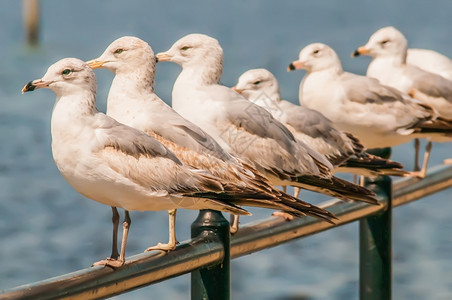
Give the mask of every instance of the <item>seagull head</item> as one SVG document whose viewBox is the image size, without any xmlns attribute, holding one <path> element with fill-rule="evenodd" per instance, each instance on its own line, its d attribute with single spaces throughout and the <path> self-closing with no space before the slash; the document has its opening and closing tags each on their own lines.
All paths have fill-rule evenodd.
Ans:
<svg viewBox="0 0 452 300">
<path fill-rule="evenodd" d="M 366 45 L 359 47 L 351 56 L 368 55 L 373 57 L 394 56 L 398 56 L 405 57 L 408 48 L 408 44 L 407 40 L 403 34 L 395 28 L 391 26 L 380 29 L 371 35 Z"/>
<path fill-rule="evenodd" d="M 27 83 L 22 90 L 22 93 L 41 88 L 49 88 L 59 97 L 69 94 L 84 92 L 87 90 L 95 94 L 96 90 L 96 79 L 93 71 L 86 63 L 81 60 L 74 58 L 66 58 L 57 62 L 50 66 L 45 74 L 42 78 L 33 80 Z"/>
<path fill-rule="evenodd" d="M 340 60 L 338 56 L 334 50 L 326 44 L 318 43 L 314 43 L 307 46 L 300 51 L 298 60 L 294 61 L 289 65 L 288 70 L 289 71 L 301 69 L 305 69 L 309 73 L 333 68 L 338 71 L 342 71 L 342 68 Z"/>
<path fill-rule="evenodd" d="M 168 51 L 159 53 L 157 55 L 158 62 L 166 61 L 170 61 L 180 65 L 183 67 L 194 65 L 200 65 L 217 63 L 222 65 L 223 57 L 223 51 L 217 40 L 204 34 L 189 34 L 176 41 Z"/>
<path fill-rule="evenodd" d="M 178 40 L 173 45 L 168 51 L 156 54 L 158 62 L 166 61 L 170 61 L 180 65 L 183 69 L 183 73 L 189 75 L 184 77 L 193 83 L 195 82 L 199 82 L 204 85 L 217 84 L 219 83 L 223 70 L 223 51 L 217 40 L 204 34 L 190 34 Z"/>
<path fill-rule="evenodd" d="M 275 77 L 272 73 L 265 69 L 261 68 L 262 69 L 252 69 L 245 72 L 239 77 L 237 84 L 233 88 L 235 91 L 241 94 L 246 98 L 250 100 L 257 99 L 263 95 L 270 97 L 272 101 L 276 101 L 280 100 L 279 84 Z"/>
<path fill-rule="evenodd" d="M 146 42 L 136 37 L 130 36 L 124 36 L 112 42 L 103 53 L 100 57 L 89 61 L 86 63 L 92 68 L 105 68 L 115 73 L 132 72 L 137 69 L 148 68 L 155 69 L 156 58 L 152 49 Z"/>
</svg>

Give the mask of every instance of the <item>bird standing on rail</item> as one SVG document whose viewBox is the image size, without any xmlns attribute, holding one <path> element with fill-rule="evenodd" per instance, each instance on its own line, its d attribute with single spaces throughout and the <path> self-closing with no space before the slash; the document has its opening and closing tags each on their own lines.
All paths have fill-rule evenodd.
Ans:
<svg viewBox="0 0 452 300">
<path fill-rule="evenodd" d="M 307 189 L 343 199 L 349 199 L 373 203 L 377 203 L 373 193 L 364 188 L 333 176 L 331 172 L 332 166 L 325 157 L 301 142 L 297 142 L 291 132 L 263 108 L 252 103 L 231 89 L 219 84 L 223 68 L 223 50 L 216 39 L 202 34 L 190 34 L 180 39 L 166 52 L 157 54 L 158 62 L 169 61 L 182 65 L 182 71 L 175 82 L 172 93 L 172 107 L 184 117 L 199 126 L 212 136 L 223 148 L 255 166 L 259 171 L 266 175 L 273 185 L 285 186 L 289 185 Z"/>
<path fill-rule="evenodd" d="M 241 94 L 249 100 L 266 109 L 277 119 L 283 123 L 294 135 L 298 139 L 311 146 L 313 149 L 326 156 L 334 167 L 334 172 L 348 172 L 369 177 L 381 175 L 396 176 L 406 176 L 408 172 L 400 169 L 404 167 L 399 163 L 375 156 L 366 152 L 364 147 L 357 138 L 350 134 L 341 131 L 334 128 L 332 122 L 317 111 L 281 99 L 278 81 L 272 73 L 265 69 L 251 69 L 240 75 L 237 84 L 232 88 L 237 92 Z"/>
<path fill-rule="evenodd" d="M 354 52 L 354 56 L 363 55 L 370 55 L 373 59 L 369 65 L 367 71 L 367 76 L 378 79 L 382 84 L 390 86 L 410 95 L 410 96 L 431 107 L 435 110 L 438 115 L 445 119 L 452 120 L 452 81 L 443 76 L 427 71 L 407 62 L 408 46 L 408 42 L 404 35 L 394 27 L 391 26 L 380 29 L 373 34 L 365 45 L 360 47 Z M 418 157 L 419 147 L 419 143 L 416 139 L 415 146 L 416 157 Z M 432 146 L 430 139 L 427 145 L 427 153 L 428 155 Z M 419 168 L 417 160 L 415 162 L 415 168 Z"/>
<path fill-rule="evenodd" d="M 306 214 L 315 216 L 327 213 L 310 205 L 281 192 L 270 185 L 265 177 L 252 167 L 229 154 L 221 148 L 216 141 L 200 128 L 182 117 L 156 95 L 154 91 L 154 82 L 156 58 L 151 47 L 144 41 L 136 37 L 127 36 L 118 39 L 110 44 L 101 56 L 87 63 L 93 68 L 105 68 L 115 73 L 108 97 L 107 106 L 107 115 L 126 125 L 139 129 L 152 136 L 173 152 L 185 164 L 195 169 L 206 170 L 211 174 L 220 179 L 225 190 L 232 195 L 240 195 L 242 205 L 258 206 L 276 208 L 290 212 L 290 206 L 297 207 L 296 215 L 304 210 Z M 173 250 L 176 246 L 175 233 L 170 231 L 170 243 L 148 248 L 148 250 Z M 175 211 L 170 211 L 170 226 L 175 227 Z M 238 224 L 232 224 L 231 232 L 236 232 Z"/>
<path fill-rule="evenodd" d="M 441 118 L 432 108 L 414 99 L 394 88 L 383 85 L 375 79 L 350 73 L 343 71 L 339 58 L 333 49 L 323 43 L 313 43 L 300 50 L 299 59 L 290 63 L 289 70 L 305 69 L 307 73 L 300 84 L 299 97 L 300 104 L 320 112 L 333 122 L 336 127 L 344 131 L 352 133 L 368 148 L 378 148 L 389 147 L 408 142 L 415 138 L 421 137 L 438 141 L 450 141 L 452 137 L 452 121 Z M 412 172 L 412 176 L 425 177 L 429 154 L 428 150 L 421 171 Z"/>
<path fill-rule="evenodd" d="M 22 92 L 32 91 L 39 88 L 50 88 L 57 96 L 51 119 L 52 151 L 55 162 L 63 177 L 80 193 L 86 197 L 114 208 L 118 207 L 125 210 L 121 249 L 119 256 L 113 233 L 112 257 L 94 264 L 118 267 L 124 264 L 127 239 L 130 223 L 129 210 L 173 210 L 178 208 L 195 209 L 214 209 L 237 215 L 249 215 L 249 212 L 238 206 L 241 200 L 248 200 L 247 195 L 233 194 L 227 191 L 219 179 L 203 170 L 197 170 L 183 164 L 176 155 L 154 138 L 141 131 L 120 123 L 96 109 L 96 80 L 93 70 L 83 61 L 73 58 L 65 58 L 53 64 L 42 78 L 31 81 L 23 88 Z M 288 212 L 303 215 L 306 207 L 302 202 L 293 202 L 293 207 L 287 207 Z M 315 216 L 328 220 L 334 216 L 327 211 L 311 206 Z M 275 209 L 280 209 L 282 205 L 275 202 Z"/>
</svg>

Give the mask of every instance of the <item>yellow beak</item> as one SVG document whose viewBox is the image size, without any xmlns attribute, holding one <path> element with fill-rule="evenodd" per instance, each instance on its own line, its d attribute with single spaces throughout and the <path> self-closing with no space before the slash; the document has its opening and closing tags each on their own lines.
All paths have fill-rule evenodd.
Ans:
<svg viewBox="0 0 452 300">
<path fill-rule="evenodd" d="M 302 62 L 298 61 L 294 61 L 288 66 L 287 71 L 292 71 L 300 69 L 303 69 L 305 66 L 306 65 Z"/>
<path fill-rule="evenodd" d="M 243 90 L 239 89 L 235 86 L 231 88 L 233 89 L 233 90 L 238 93 L 241 94 Z"/>
<path fill-rule="evenodd" d="M 23 88 L 22 90 L 22 94 L 26 92 L 33 91 L 36 89 L 49 87 L 48 86 L 54 81 L 45 81 L 41 79 L 37 79 L 27 83 Z"/>
<path fill-rule="evenodd" d="M 157 62 L 170 61 L 171 61 L 172 58 L 173 57 L 165 52 L 161 52 L 161 53 L 156 54 Z"/>
<path fill-rule="evenodd" d="M 355 51 L 352 55 L 352 57 L 360 56 L 361 55 L 365 55 L 369 54 L 370 51 L 364 46 L 359 47 L 356 51 L 355 49 Z"/>
<path fill-rule="evenodd" d="M 100 68 L 106 63 L 108 62 L 106 61 L 99 61 L 94 59 L 94 60 L 87 61 L 86 63 L 93 69 Z"/>
</svg>

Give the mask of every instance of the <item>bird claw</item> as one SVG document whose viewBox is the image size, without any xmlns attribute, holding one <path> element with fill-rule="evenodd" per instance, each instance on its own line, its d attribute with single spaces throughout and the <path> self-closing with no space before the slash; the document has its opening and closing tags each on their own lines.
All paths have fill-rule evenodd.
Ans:
<svg viewBox="0 0 452 300">
<path fill-rule="evenodd" d="M 230 228 L 230 234 L 232 235 L 238 232 L 238 228 L 239 230 L 238 226 L 235 226 L 231 225 Z"/>
<path fill-rule="evenodd" d="M 443 164 L 452 164 L 452 158 L 447 158 L 449 159 L 445 159 L 443 162 Z"/>
<path fill-rule="evenodd" d="M 285 221 L 292 221 L 294 218 L 295 217 L 285 212 L 280 211 L 276 211 L 272 213 L 272 216 L 282 217 Z"/>
<path fill-rule="evenodd" d="M 179 242 L 177 242 L 174 244 L 166 243 L 168 244 L 159 243 L 155 246 L 150 247 L 145 250 L 145 252 L 149 252 L 154 250 L 158 250 L 168 252 L 173 250 L 176 248 L 176 244 Z"/>
<path fill-rule="evenodd" d="M 109 266 L 113 268 L 118 268 L 124 265 L 124 261 L 122 260 L 115 259 L 111 258 L 106 258 L 108 259 L 103 260 L 93 263 L 92 267 L 97 266 Z"/>
<path fill-rule="evenodd" d="M 421 179 L 425 178 L 426 174 L 426 172 L 424 171 L 413 171 L 411 172 L 410 172 L 408 176 L 412 177 L 416 177 L 420 179 Z"/>
</svg>

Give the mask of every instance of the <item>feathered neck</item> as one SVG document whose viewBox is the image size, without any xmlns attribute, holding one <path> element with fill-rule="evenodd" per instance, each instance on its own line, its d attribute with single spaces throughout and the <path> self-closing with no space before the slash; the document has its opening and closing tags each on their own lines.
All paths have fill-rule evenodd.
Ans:
<svg viewBox="0 0 452 300">
<path fill-rule="evenodd" d="M 180 81 L 189 82 L 196 85 L 209 85 L 218 84 L 220 80 L 223 70 L 223 55 L 212 55 L 203 58 L 197 59 L 183 65 L 182 70 L 176 81 Z"/>
</svg>

